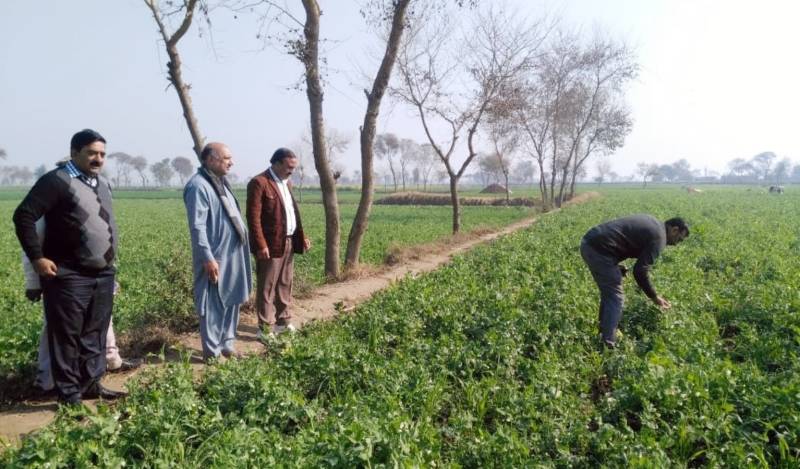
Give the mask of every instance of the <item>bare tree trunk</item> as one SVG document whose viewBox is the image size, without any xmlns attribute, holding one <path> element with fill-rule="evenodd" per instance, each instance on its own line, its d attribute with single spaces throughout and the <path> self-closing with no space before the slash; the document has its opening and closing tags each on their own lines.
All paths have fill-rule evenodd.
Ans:
<svg viewBox="0 0 800 469">
<path fill-rule="evenodd" d="M 181 60 L 177 48 L 177 44 L 190 27 L 193 16 L 198 0 L 187 0 L 185 3 L 186 13 L 180 26 L 170 38 L 155 0 L 144 0 L 152 13 L 166 46 L 166 50 L 169 58 L 168 67 L 169 80 L 175 89 L 182 107 L 185 120 L 193 142 L 193 148 L 199 160 L 204 144 L 204 140 L 197 121 L 189 92 L 190 86 L 184 82 L 181 72 Z"/>
<path fill-rule="evenodd" d="M 510 198 L 509 177 L 509 172 L 508 170 L 504 170 L 503 172 L 505 184 L 506 192 L 506 206 L 510 205 Z"/>
<path fill-rule="evenodd" d="M 574 198 L 575 192 L 576 176 L 577 172 L 573 172 L 572 174 L 569 192 L 569 199 L 570 199 Z"/>
<path fill-rule="evenodd" d="M 559 193 L 557 199 L 557 206 L 560 208 L 564 200 L 566 182 L 568 178 L 569 174 L 569 168 L 570 160 L 563 166 L 559 183 Z"/>
<path fill-rule="evenodd" d="M 553 156 L 553 161 L 551 165 L 551 173 L 549 189 L 549 206 L 553 207 L 556 203 L 555 194 L 555 186 L 557 171 L 556 158 L 556 154 L 554 149 Z"/>
<path fill-rule="evenodd" d="M 457 187 L 458 183 L 458 176 L 454 174 L 450 173 L 449 175 L 450 179 L 450 188 L 452 211 L 452 231 L 454 235 L 460 231 L 460 202 L 458 196 L 458 191 Z"/>
<path fill-rule="evenodd" d="M 397 188 L 398 186 L 396 172 L 393 165 L 391 157 L 386 156 L 389 164 L 389 168 L 392 176 L 393 184 L 393 191 L 397 193 Z"/>
<path fill-rule="evenodd" d="M 305 66 L 306 90 L 310 108 L 310 121 L 313 151 L 315 166 L 319 176 L 325 215 L 326 232 L 325 237 L 325 274 L 328 279 L 338 279 L 340 269 L 339 248 L 340 239 L 339 222 L 340 218 L 335 181 L 328 159 L 323 116 L 323 100 L 324 96 L 319 73 L 319 30 L 320 10 L 316 0 L 302 0 L 306 15 L 306 22 L 304 27 L 305 47 L 303 62 Z"/>
<path fill-rule="evenodd" d="M 374 81 L 372 91 L 365 93 L 367 97 L 367 108 L 363 123 L 360 129 L 360 136 L 362 171 L 362 189 L 358 208 L 349 234 L 345 260 L 345 268 L 349 270 L 358 266 L 361 247 L 366 230 L 373 200 L 374 185 L 373 168 L 374 155 L 373 150 L 376 128 L 376 122 L 379 114 L 381 102 L 386 90 L 397 55 L 400 41 L 404 29 L 406 9 L 411 0 L 400 0 L 395 3 L 391 29 L 384 56 Z"/>
<path fill-rule="evenodd" d="M 181 70 L 181 61 L 176 47 L 172 46 L 168 46 L 167 51 L 171 61 L 167 63 L 170 79 L 178 95 L 183 110 L 183 114 L 193 142 L 193 148 L 199 160 L 204 144 L 204 138 L 200 130 L 198 122 L 193 110 L 192 100 L 189 94 L 190 86 L 183 81 Z"/>
</svg>

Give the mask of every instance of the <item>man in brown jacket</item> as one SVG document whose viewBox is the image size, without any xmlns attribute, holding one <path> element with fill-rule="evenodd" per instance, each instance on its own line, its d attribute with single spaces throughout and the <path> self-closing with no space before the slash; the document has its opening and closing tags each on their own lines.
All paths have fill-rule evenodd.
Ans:
<svg viewBox="0 0 800 469">
<path fill-rule="evenodd" d="M 253 178 L 247 185 L 247 216 L 250 239 L 250 248 L 256 259 L 256 305 L 260 330 L 269 333 L 280 333 L 286 330 L 295 330 L 290 322 L 291 316 L 289 309 L 292 298 L 293 268 L 293 253 L 301 254 L 310 249 L 310 241 L 303 232 L 298 206 L 292 197 L 290 177 L 300 161 L 290 149 L 278 148 L 270 159 L 271 166 L 267 170 Z"/>
</svg>

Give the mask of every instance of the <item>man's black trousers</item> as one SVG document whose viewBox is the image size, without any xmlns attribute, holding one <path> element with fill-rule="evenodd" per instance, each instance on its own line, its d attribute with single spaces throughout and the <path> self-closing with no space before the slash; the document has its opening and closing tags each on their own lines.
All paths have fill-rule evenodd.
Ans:
<svg viewBox="0 0 800 469">
<path fill-rule="evenodd" d="M 47 325 L 51 364 L 55 387 L 61 400 L 69 402 L 79 400 L 84 392 L 96 385 L 105 372 L 106 364 L 105 352 L 107 331 L 112 313 L 115 270 L 111 267 L 95 273 L 81 272 L 59 265 L 56 277 L 42 279 L 44 305 Z"/>
</svg>

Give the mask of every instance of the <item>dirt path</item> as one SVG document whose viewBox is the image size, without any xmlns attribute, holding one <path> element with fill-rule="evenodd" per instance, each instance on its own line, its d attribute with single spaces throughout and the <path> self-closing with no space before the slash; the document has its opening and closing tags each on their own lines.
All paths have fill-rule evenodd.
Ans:
<svg viewBox="0 0 800 469">
<path fill-rule="evenodd" d="M 294 325 L 300 327 L 307 322 L 332 318 L 341 310 L 346 311 L 367 300 L 375 293 L 408 276 L 414 276 L 431 271 L 447 263 L 454 256 L 465 252 L 479 244 L 488 242 L 532 225 L 538 218 L 530 218 L 507 226 L 500 230 L 461 240 L 456 240 L 450 245 L 437 245 L 440 249 L 401 262 L 395 266 L 381 268 L 355 279 L 324 285 L 312 291 L 307 297 L 295 300 L 292 308 Z M 0 450 L 4 441 L 14 444 L 27 434 L 49 424 L 54 418 L 58 405 L 53 401 L 39 402 L 25 401 L 0 413 Z M 243 314 L 237 332 L 237 349 L 244 354 L 260 353 L 264 347 L 256 337 L 258 331 L 256 318 L 252 315 Z M 148 367 L 159 366 L 161 362 L 155 360 L 135 371 L 122 374 L 107 374 L 103 379 L 103 384 L 111 389 L 122 390 L 129 379 Z M 200 335 L 193 333 L 181 336 L 179 340 L 180 347 L 192 353 L 195 358 L 201 356 Z M 580 203 L 599 195 L 595 193 L 585 193 L 575 198 L 571 203 Z M 193 359 L 191 363 L 198 373 L 202 372 L 203 364 L 199 359 Z M 94 408 L 95 401 L 86 401 L 87 405 Z M 548 215 L 557 212 L 552 210 Z"/>
</svg>

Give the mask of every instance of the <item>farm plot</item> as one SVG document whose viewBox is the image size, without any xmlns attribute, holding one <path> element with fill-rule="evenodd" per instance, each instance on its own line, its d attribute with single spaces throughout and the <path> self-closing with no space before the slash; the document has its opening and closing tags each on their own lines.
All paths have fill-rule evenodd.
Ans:
<svg viewBox="0 0 800 469">
<path fill-rule="evenodd" d="M 118 259 L 118 280 L 122 288 L 115 301 L 114 322 L 117 332 L 141 334 L 153 327 L 176 331 L 196 330 L 191 291 L 191 256 L 186 218 L 180 191 L 144 192 L 130 191 L 116 194 L 115 208 L 120 230 L 120 247 Z M 24 297 L 24 284 L 20 260 L 21 251 L 11 221 L 12 213 L 23 193 L 14 191 L 17 200 L 0 200 L 0 275 L 6 280 L 0 287 L 0 382 L 0 404 L 21 387 L 29 386 L 35 366 L 37 341 L 41 325 L 41 303 L 32 304 Z M 382 264 L 389 250 L 396 246 L 412 246 L 445 238 L 450 232 L 449 207 L 375 207 L 362 252 L 362 262 L 373 265 Z M 296 285 L 300 290 L 323 283 L 324 243 L 324 224 L 322 206 L 318 204 L 307 204 L 302 207 L 303 219 L 314 246 L 310 253 L 296 258 Z M 534 214 L 530 209 L 520 208 L 467 207 L 464 211 L 464 231 L 482 228 L 498 228 Z M 355 205 L 342 205 L 342 226 L 348 226 L 355 213 Z M 347 233 L 343 232 L 341 242 L 346 243 Z"/>
<path fill-rule="evenodd" d="M 604 465 L 615 467 L 796 467 L 800 461 L 800 295 L 800 218 L 796 193 L 782 198 L 754 197 L 742 191 L 708 191 L 701 199 L 666 190 L 608 192 L 604 199 L 547 216 L 530 229 L 478 249 L 437 272 L 401 282 L 348 315 L 268 344 L 268 355 L 211 367 L 200 382 L 195 382 L 188 364 L 174 364 L 141 377 L 127 400 L 114 407 L 104 407 L 80 423 L 65 411 L 52 425 L 0 456 L 0 462 L 10 467 L 27 465 L 114 466 L 124 463 L 149 466 L 319 466 L 582 467 Z M 597 292 L 577 252 L 580 237 L 591 225 L 619 215 L 647 211 L 661 218 L 682 214 L 691 223 L 693 235 L 680 246 L 666 250 L 653 271 L 657 289 L 674 304 L 668 313 L 654 308 L 629 281 L 621 347 L 610 352 L 599 348 L 596 333 Z"/>
</svg>

